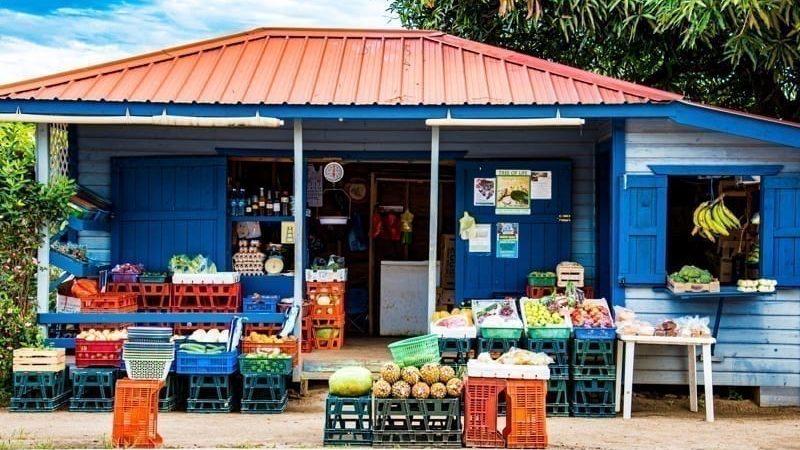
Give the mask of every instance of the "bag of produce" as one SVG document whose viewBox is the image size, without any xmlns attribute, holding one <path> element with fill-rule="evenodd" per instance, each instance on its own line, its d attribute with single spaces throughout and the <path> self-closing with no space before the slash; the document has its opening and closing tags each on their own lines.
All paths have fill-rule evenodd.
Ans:
<svg viewBox="0 0 800 450">
<path fill-rule="evenodd" d="M 520 349 L 513 347 L 499 357 L 497 361 L 503 364 L 518 365 L 531 365 L 546 366 L 554 362 L 551 357 L 544 353 L 535 353 L 528 350 Z"/>
<path fill-rule="evenodd" d="M 709 317 L 689 316 L 685 316 L 674 320 L 678 328 L 678 335 L 682 337 L 707 337 L 711 336 L 711 331 L 709 327 Z"/>
</svg>

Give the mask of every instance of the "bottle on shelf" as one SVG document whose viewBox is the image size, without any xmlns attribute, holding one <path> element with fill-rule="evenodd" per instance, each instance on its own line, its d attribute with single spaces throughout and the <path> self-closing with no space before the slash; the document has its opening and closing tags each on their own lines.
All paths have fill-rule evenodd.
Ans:
<svg viewBox="0 0 800 450">
<path fill-rule="evenodd" d="M 267 195 L 265 201 L 265 208 L 264 215 L 268 216 L 272 216 L 273 214 L 273 207 L 272 192 L 271 190 L 267 190 Z"/>
<path fill-rule="evenodd" d="M 252 212 L 253 212 L 253 215 L 260 215 L 260 212 L 258 202 L 258 196 L 254 194 L 250 199 Z"/>
<path fill-rule="evenodd" d="M 259 191 L 258 202 L 259 215 L 264 215 L 266 211 L 266 198 L 263 187 L 260 187 Z"/>
<path fill-rule="evenodd" d="M 281 213 L 280 193 L 279 191 L 275 191 L 273 198 L 273 215 L 278 217 Z"/>
<path fill-rule="evenodd" d="M 245 192 L 244 188 L 240 188 L 239 190 L 239 194 L 237 198 L 237 211 L 236 215 L 241 216 L 245 215 L 246 211 L 245 210 L 245 202 L 246 204 L 245 197 Z"/>
<path fill-rule="evenodd" d="M 283 192 L 280 198 L 280 212 L 282 216 L 288 216 L 289 214 L 289 195 L 287 191 L 283 191 Z"/>
<path fill-rule="evenodd" d="M 238 209 L 238 191 L 236 188 L 232 188 L 230 192 L 229 205 L 229 215 L 233 216 L 237 215 Z"/>
</svg>

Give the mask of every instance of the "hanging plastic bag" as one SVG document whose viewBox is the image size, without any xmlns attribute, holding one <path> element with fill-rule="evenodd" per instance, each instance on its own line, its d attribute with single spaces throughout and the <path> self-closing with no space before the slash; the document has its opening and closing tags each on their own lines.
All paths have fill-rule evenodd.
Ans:
<svg viewBox="0 0 800 450">
<path fill-rule="evenodd" d="M 351 227 L 348 233 L 348 244 L 351 252 L 357 252 L 366 251 L 368 248 L 367 235 L 364 227 L 362 215 L 356 214 L 352 218 Z"/>
</svg>

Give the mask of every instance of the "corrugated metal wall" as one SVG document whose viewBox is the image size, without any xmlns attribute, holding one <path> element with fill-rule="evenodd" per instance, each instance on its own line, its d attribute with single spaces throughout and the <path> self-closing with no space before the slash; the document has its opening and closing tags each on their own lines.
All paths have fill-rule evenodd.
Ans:
<svg viewBox="0 0 800 450">
<path fill-rule="evenodd" d="M 721 385 L 762 386 L 800 386 L 800 290 L 779 291 L 777 298 L 768 300 L 742 299 L 727 301 L 724 307 L 715 355 L 724 357 L 723 362 L 714 364 L 713 383 Z M 680 126 L 665 120 L 642 120 L 627 120 L 626 128 L 627 172 L 650 173 L 649 164 L 732 164 L 737 165 L 760 164 L 784 164 L 784 173 L 800 173 L 800 151 L 743 138 Z M 656 322 L 668 317 L 695 314 L 715 317 L 716 300 L 679 301 L 649 288 L 626 288 L 626 305 L 637 311 L 644 319 Z M 637 350 L 635 383 L 686 383 L 686 358 L 684 349 L 646 346 Z"/>
<path fill-rule="evenodd" d="M 573 257 L 585 266 L 589 284 L 593 281 L 595 264 L 594 225 L 594 178 L 593 160 L 596 131 L 588 127 L 581 130 L 571 129 L 541 129 L 443 130 L 441 134 L 441 151 L 466 151 L 469 158 L 550 158 L 571 159 L 573 164 Z M 147 127 L 81 126 L 78 130 L 79 164 L 79 182 L 103 195 L 110 193 L 110 158 L 124 156 L 215 154 L 216 149 L 245 149 L 292 150 L 292 126 L 288 124 L 281 129 L 269 130 L 247 129 L 202 129 Z M 429 151 L 431 134 L 422 121 L 304 121 L 304 146 L 305 150 L 338 151 L 374 151 L 381 152 L 404 151 Z M 101 260 L 109 260 L 110 239 L 107 234 L 84 232 L 80 239 L 89 249 L 90 257 Z"/>
</svg>

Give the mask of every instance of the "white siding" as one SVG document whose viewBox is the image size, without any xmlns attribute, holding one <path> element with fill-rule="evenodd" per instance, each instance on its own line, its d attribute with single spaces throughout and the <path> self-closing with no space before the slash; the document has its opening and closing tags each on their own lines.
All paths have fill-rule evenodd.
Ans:
<svg viewBox="0 0 800 450">
<path fill-rule="evenodd" d="M 725 359 L 713 365 L 714 384 L 749 386 L 800 386 L 800 290 L 780 291 L 775 299 L 739 299 L 725 302 L 715 354 Z M 666 120 L 643 119 L 626 121 L 626 172 L 650 173 L 649 164 L 699 165 L 748 165 L 779 164 L 784 166 L 783 173 L 800 173 L 800 150 L 768 144 L 758 141 L 681 126 Z M 648 288 L 626 288 L 626 305 L 641 314 L 644 319 L 657 322 L 667 317 L 697 314 L 710 317 L 713 323 L 717 304 L 715 300 L 680 301 Z M 635 383 L 686 383 L 686 358 L 684 349 L 653 347 L 643 347 L 637 354 Z"/>
<path fill-rule="evenodd" d="M 573 258 L 586 267 L 587 283 L 592 283 L 595 268 L 594 203 L 594 156 L 595 129 L 539 129 L 443 130 L 441 134 L 441 152 L 455 151 L 466 152 L 468 158 L 570 159 L 573 164 Z M 78 128 L 79 168 L 79 182 L 105 196 L 110 195 L 110 158 L 126 156 L 179 155 L 214 155 L 218 149 L 292 150 L 291 124 L 279 129 L 235 129 L 98 126 L 82 126 Z M 304 147 L 306 151 L 362 151 L 367 152 L 430 151 L 431 134 L 422 121 L 304 121 Z M 110 257 L 110 240 L 107 233 L 86 233 L 81 234 L 81 240 L 89 249 L 91 258 L 107 261 Z"/>
</svg>

